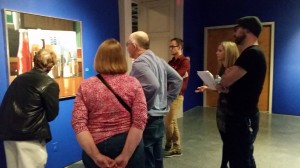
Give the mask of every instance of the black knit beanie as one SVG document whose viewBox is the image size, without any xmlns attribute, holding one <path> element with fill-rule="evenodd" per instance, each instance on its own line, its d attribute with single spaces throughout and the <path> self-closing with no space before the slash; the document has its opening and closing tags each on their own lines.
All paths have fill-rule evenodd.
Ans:
<svg viewBox="0 0 300 168">
<path fill-rule="evenodd" d="M 247 29 L 251 32 L 257 37 L 259 37 L 260 34 L 262 29 L 262 25 L 260 19 L 258 17 L 254 16 L 244 16 L 246 17 L 239 18 L 236 23 L 238 24 L 236 25 Z"/>
</svg>

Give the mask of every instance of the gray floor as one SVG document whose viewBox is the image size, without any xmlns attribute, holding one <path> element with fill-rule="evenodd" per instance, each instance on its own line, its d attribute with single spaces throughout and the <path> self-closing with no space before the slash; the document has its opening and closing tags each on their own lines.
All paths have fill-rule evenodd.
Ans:
<svg viewBox="0 0 300 168">
<path fill-rule="evenodd" d="M 196 107 L 184 113 L 184 117 L 179 120 L 179 125 L 182 133 L 183 155 L 182 157 L 164 158 L 164 164 L 165 168 L 218 168 L 220 163 L 221 153 L 221 141 L 216 127 L 215 114 L 215 108 L 208 108 Z M 300 117 L 274 114 L 261 113 L 260 128 L 255 145 L 255 149 L 254 153 L 257 165 L 257 168 L 300 168 Z M 67 167 L 70 168 L 81 168 L 85 167 L 79 162 Z"/>
</svg>

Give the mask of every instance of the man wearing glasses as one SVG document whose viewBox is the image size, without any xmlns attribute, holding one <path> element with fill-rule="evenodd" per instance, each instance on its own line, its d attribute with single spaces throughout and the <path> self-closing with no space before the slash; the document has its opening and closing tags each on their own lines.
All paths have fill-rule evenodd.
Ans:
<svg viewBox="0 0 300 168">
<path fill-rule="evenodd" d="M 180 133 L 178 127 L 177 120 L 177 116 L 178 114 L 181 110 L 183 106 L 184 95 L 184 91 L 186 90 L 189 77 L 190 69 L 190 63 L 189 59 L 184 56 L 183 53 L 183 48 L 184 44 L 182 39 L 176 38 L 174 38 L 170 40 L 170 47 L 169 45 L 170 52 L 174 57 L 169 61 L 169 65 L 173 67 L 179 74 L 183 79 L 183 83 L 179 94 L 176 99 L 172 102 L 169 113 L 166 115 L 165 120 L 166 136 L 165 153 L 165 157 L 181 156 L 182 154 L 181 146 L 180 141 Z"/>
</svg>

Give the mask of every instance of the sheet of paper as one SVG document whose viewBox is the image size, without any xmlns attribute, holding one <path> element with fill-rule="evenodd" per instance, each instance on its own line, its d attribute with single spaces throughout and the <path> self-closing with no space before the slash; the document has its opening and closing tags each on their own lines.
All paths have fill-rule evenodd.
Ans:
<svg viewBox="0 0 300 168">
<path fill-rule="evenodd" d="M 200 77 L 204 84 L 206 84 L 210 89 L 215 90 L 216 90 L 216 83 L 212 74 L 208 71 L 197 71 L 198 76 Z"/>
</svg>

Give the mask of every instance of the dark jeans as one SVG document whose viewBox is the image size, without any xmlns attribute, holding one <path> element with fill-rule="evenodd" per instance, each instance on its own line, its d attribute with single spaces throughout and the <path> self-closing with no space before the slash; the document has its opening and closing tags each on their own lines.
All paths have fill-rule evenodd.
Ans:
<svg viewBox="0 0 300 168">
<path fill-rule="evenodd" d="M 145 153 L 145 167 L 148 168 L 163 168 L 163 155 L 162 142 L 164 134 L 164 126 L 163 117 L 149 117 L 148 121 L 147 122 L 146 127 L 143 134 L 144 147 Z"/>
<path fill-rule="evenodd" d="M 223 143 L 222 152 L 222 157 L 221 164 L 220 168 L 228 168 L 229 156 L 229 149 L 226 134 L 226 117 L 228 113 L 226 94 L 227 93 L 220 93 L 219 96 L 217 109 L 216 116 L 217 127 L 219 131 Z"/>
<path fill-rule="evenodd" d="M 98 149 L 102 154 L 111 158 L 114 159 L 121 153 L 125 144 L 127 136 L 127 133 L 122 133 L 114 136 L 96 145 Z M 141 164 L 145 159 L 143 144 L 143 140 L 142 139 L 140 143 L 137 147 L 135 151 L 130 159 L 127 164 L 126 168 L 144 168 L 144 164 Z M 82 160 L 86 168 L 98 168 L 98 167 L 90 157 L 83 151 L 82 154 Z"/>
<path fill-rule="evenodd" d="M 256 168 L 255 160 L 254 159 L 253 154 L 254 148 L 253 144 L 256 138 L 257 133 L 259 128 L 259 113 L 260 112 L 256 111 L 253 116 L 238 116 L 234 115 L 228 116 L 226 118 L 226 133 L 225 131 L 226 137 L 226 141 L 229 153 L 229 162 L 230 168 Z M 241 110 L 240 113 L 235 113 L 237 114 L 241 114 L 242 112 Z"/>
<path fill-rule="evenodd" d="M 228 168 L 229 157 L 230 153 L 229 154 L 230 148 L 228 147 L 228 143 L 226 141 L 226 134 L 223 132 L 219 131 L 221 138 L 223 142 L 222 152 L 222 156 L 221 167 L 219 168 Z"/>
<path fill-rule="evenodd" d="M 4 140 L 0 140 L 0 168 L 2 168 L 6 167 L 6 159 L 4 146 L 3 141 Z"/>
</svg>

